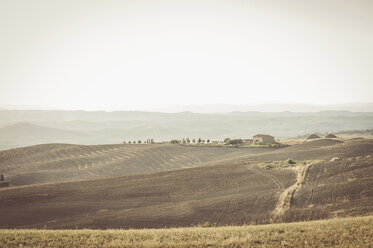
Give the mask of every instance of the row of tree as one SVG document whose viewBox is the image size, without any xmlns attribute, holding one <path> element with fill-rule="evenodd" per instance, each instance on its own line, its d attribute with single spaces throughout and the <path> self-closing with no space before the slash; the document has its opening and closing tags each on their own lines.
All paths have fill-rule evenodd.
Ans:
<svg viewBox="0 0 373 248">
<path fill-rule="evenodd" d="M 243 140 L 241 139 L 233 139 L 227 138 L 223 140 L 225 141 L 218 141 L 216 140 L 212 141 L 209 139 L 205 139 L 197 138 L 199 139 L 192 138 L 194 139 L 186 138 L 182 138 L 181 140 L 177 139 L 174 139 L 169 142 L 169 143 L 174 144 L 219 144 L 234 145 L 238 145 L 243 143 Z M 125 141 L 122 143 L 135 144 L 153 144 L 155 143 L 153 139 L 148 139 L 144 141 L 138 140 L 137 142 L 136 140 L 132 141 Z"/>
<path fill-rule="evenodd" d="M 215 141 L 217 140 L 212 141 L 209 139 L 205 140 L 205 139 L 198 138 L 197 140 L 195 139 L 190 140 L 189 138 L 184 138 L 181 140 L 177 140 L 175 139 L 170 141 L 170 143 L 175 144 L 191 144 L 189 143 L 196 144 L 218 144 L 235 145 L 239 145 L 243 143 L 243 140 L 241 139 L 233 139 L 227 138 L 223 140 L 225 141 Z"/>
<path fill-rule="evenodd" d="M 198 144 L 202 144 L 207 143 L 207 144 L 211 142 L 210 139 L 204 140 L 206 139 L 200 139 L 202 138 L 195 139 L 193 138 L 192 140 L 188 138 L 184 138 L 181 140 L 177 140 L 175 139 L 170 141 L 170 143 L 174 144 L 178 143 L 185 144 L 191 144 L 189 143 Z"/>
<path fill-rule="evenodd" d="M 139 144 L 143 144 L 141 143 L 148 144 L 154 144 L 154 140 L 152 139 L 148 139 L 144 141 L 138 140 L 136 143 L 136 140 L 132 141 L 128 141 L 127 143 L 127 141 L 123 141 L 124 144 L 128 143 L 129 144 L 137 144 L 135 143 Z"/>
</svg>

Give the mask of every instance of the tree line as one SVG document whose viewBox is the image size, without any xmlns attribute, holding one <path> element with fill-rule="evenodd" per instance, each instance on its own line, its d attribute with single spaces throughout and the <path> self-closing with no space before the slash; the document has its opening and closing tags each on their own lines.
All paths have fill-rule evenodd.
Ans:
<svg viewBox="0 0 373 248">
<path fill-rule="evenodd" d="M 219 140 L 215 140 L 198 138 L 194 138 L 190 139 L 191 138 L 174 139 L 164 142 L 156 142 L 151 138 L 152 139 L 147 139 L 143 141 L 141 140 L 137 140 L 130 141 L 132 140 L 127 141 L 123 141 L 124 144 L 150 144 L 161 143 L 182 144 L 216 144 L 235 145 L 242 144 L 244 140 L 240 139 L 232 139 L 228 138 L 224 139 L 224 141 Z"/>
</svg>

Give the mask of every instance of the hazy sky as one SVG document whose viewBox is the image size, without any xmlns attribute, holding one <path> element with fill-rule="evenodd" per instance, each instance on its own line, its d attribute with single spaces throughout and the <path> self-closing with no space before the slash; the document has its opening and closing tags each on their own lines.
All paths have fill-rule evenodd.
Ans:
<svg viewBox="0 0 373 248">
<path fill-rule="evenodd" d="M 0 0 L 0 104 L 29 105 L 68 109 L 105 110 L 140 108 L 144 106 L 157 106 L 179 104 L 207 104 L 211 103 L 246 104 L 276 103 L 281 102 L 327 104 L 351 102 L 373 102 L 373 1 L 346 0 L 240 1 L 174 0 L 170 1 L 142 0 L 125 1 L 65 0 Z"/>
</svg>

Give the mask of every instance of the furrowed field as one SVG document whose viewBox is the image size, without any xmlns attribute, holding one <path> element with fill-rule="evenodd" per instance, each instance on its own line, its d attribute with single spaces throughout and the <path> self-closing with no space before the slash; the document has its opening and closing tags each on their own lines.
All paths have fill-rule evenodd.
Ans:
<svg viewBox="0 0 373 248">
<path fill-rule="evenodd" d="M 207 228 L 199 227 L 184 228 L 162 229 L 122 230 L 32 230 L 28 229 L 20 230 L 0 230 L 0 247 L 115 247 L 373 247 L 373 216 L 367 217 L 346 218 L 297 223 L 244 226 L 211 227 Z"/>
</svg>

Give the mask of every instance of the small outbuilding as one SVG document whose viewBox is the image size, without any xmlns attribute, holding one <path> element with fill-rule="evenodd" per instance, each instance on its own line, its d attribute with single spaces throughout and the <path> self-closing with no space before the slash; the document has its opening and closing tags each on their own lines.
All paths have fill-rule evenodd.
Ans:
<svg viewBox="0 0 373 248">
<path fill-rule="evenodd" d="M 332 133 L 328 133 L 325 137 L 326 138 L 337 138 L 337 136 L 336 135 Z"/>
<path fill-rule="evenodd" d="M 312 134 L 308 136 L 307 139 L 317 139 L 321 137 L 316 134 Z"/>
<path fill-rule="evenodd" d="M 253 143 L 253 139 L 243 139 L 243 143 L 246 144 L 252 144 Z"/>
<path fill-rule="evenodd" d="M 274 137 L 270 135 L 262 134 L 258 134 L 254 136 L 253 137 L 253 143 L 256 144 L 275 144 L 276 142 Z"/>
</svg>

